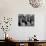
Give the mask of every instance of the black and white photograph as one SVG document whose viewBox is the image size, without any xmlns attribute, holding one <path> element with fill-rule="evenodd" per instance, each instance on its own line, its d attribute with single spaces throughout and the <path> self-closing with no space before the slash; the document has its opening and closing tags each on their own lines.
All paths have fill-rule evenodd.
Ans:
<svg viewBox="0 0 46 46">
<path fill-rule="evenodd" d="M 23 15 L 25 14 L 19 14 L 18 19 L 18 26 L 34 26 L 34 15 L 32 13 L 31 15 L 29 14 Z"/>
</svg>

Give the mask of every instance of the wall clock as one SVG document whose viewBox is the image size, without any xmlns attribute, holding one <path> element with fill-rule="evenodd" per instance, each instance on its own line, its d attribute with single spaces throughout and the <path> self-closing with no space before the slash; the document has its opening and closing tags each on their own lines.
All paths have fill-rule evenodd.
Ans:
<svg viewBox="0 0 46 46">
<path fill-rule="evenodd" d="M 29 0 L 29 4 L 33 7 L 36 8 L 40 7 L 43 3 L 43 0 Z"/>
</svg>

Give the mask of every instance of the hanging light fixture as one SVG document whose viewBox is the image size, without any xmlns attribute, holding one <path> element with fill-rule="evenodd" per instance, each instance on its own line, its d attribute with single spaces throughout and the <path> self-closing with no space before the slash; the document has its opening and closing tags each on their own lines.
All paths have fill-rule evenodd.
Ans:
<svg viewBox="0 0 46 46">
<path fill-rule="evenodd" d="M 43 0 L 29 0 L 30 5 L 35 8 L 36 8 L 40 7 L 43 3 Z"/>
</svg>

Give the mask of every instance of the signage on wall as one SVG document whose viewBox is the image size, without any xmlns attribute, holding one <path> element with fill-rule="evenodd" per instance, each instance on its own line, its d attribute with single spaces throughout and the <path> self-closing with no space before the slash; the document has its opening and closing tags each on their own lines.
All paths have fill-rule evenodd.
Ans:
<svg viewBox="0 0 46 46">
<path fill-rule="evenodd" d="M 18 26 L 34 26 L 34 15 L 32 14 L 33 15 L 28 14 L 24 15 L 25 14 L 19 14 L 18 19 Z"/>
</svg>

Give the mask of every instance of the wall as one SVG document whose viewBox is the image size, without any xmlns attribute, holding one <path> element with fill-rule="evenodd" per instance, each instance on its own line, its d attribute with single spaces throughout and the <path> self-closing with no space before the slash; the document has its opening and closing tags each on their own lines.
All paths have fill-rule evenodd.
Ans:
<svg viewBox="0 0 46 46">
<path fill-rule="evenodd" d="M 44 28 L 45 27 L 45 21 L 44 20 L 45 20 L 45 16 L 44 15 L 46 15 L 45 11 L 46 12 L 46 6 L 43 5 L 43 7 L 40 7 L 40 8 L 34 8 L 30 6 L 29 1 L 28 0 L 0 0 L 0 19 L 1 19 L 1 17 L 7 16 L 6 17 L 13 17 L 13 22 L 12 22 L 12 25 L 10 31 L 7 32 L 10 33 L 13 37 L 15 37 L 17 40 L 26 40 L 29 39 L 29 37 L 32 37 L 35 34 L 37 35 L 37 37 L 39 40 L 45 40 L 45 35 L 46 33 L 45 33 L 45 28 Z M 35 26 L 34 27 L 20 27 L 18 26 L 18 15 L 19 13 L 21 14 L 22 12 L 23 14 L 34 14 L 35 15 Z M 3 31 L 0 31 L 0 35 L 2 35 L 2 33 L 4 34 Z M 4 37 L 0 36 L 0 39 L 4 39 Z M 45 33 L 45 34 L 44 33 Z"/>
</svg>

